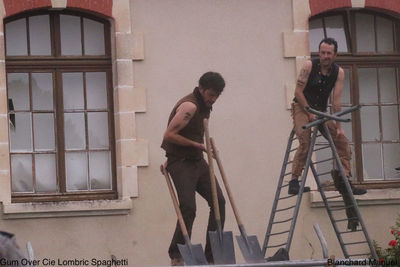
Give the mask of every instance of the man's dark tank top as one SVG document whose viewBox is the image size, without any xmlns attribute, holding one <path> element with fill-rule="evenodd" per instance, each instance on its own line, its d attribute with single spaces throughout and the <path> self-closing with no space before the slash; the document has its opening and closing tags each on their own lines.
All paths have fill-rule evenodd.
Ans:
<svg viewBox="0 0 400 267">
<path fill-rule="evenodd" d="M 308 81 L 304 90 L 303 93 L 310 107 L 319 111 L 325 112 L 327 109 L 328 100 L 332 90 L 334 88 L 338 75 L 339 70 L 339 66 L 335 63 L 332 64 L 330 73 L 326 76 L 321 73 L 320 63 L 320 59 L 318 58 L 312 60 L 312 69 L 309 76 Z"/>
<path fill-rule="evenodd" d="M 197 108 L 195 113 L 192 118 L 189 122 L 179 133 L 181 135 L 189 139 L 199 143 L 204 143 L 204 127 L 203 122 L 204 118 L 209 118 L 211 109 L 206 106 L 199 91 L 197 86 L 192 93 L 184 97 L 177 102 L 172 111 L 169 117 L 168 123 L 169 124 L 176 113 L 177 108 L 184 102 L 191 102 L 195 104 Z M 167 157 L 171 156 L 177 158 L 187 159 L 192 160 L 197 160 L 203 158 L 203 151 L 197 148 L 189 146 L 182 146 L 163 140 L 161 147 L 166 151 Z"/>
</svg>

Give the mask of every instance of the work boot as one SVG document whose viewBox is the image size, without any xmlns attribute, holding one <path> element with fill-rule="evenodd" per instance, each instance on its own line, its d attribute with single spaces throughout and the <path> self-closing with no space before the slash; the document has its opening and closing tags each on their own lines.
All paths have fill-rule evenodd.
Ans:
<svg viewBox="0 0 400 267">
<path fill-rule="evenodd" d="M 184 262 L 182 258 L 175 258 L 171 259 L 171 266 L 184 266 Z"/>
<path fill-rule="evenodd" d="M 344 194 L 346 190 L 345 187 L 346 189 L 344 182 L 340 173 L 338 170 L 333 170 L 332 169 L 331 174 L 333 178 L 336 189 L 342 194 Z M 348 180 L 352 191 L 353 195 L 362 195 L 368 192 L 367 191 L 367 190 L 360 188 L 355 187 L 352 183 L 351 180 Z"/>
<path fill-rule="evenodd" d="M 351 184 L 351 180 L 350 182 L 349 180 L 351 188 L 353 193 L 353 195 L 362 195 L 367 193 L 367 190 L 366 189 L 354 187 L 352 183 Z"/>
<path fill-rule="evenodd" d="M 289 183 L 288 194 L 295 195 L 297 195 L 300 189 L 300 185 L 298 179 L 292 179 Z M 310 191 L 310 187 L 306 186 L 304 186 L 303 192 L 308 192 Z"/>
</svg>

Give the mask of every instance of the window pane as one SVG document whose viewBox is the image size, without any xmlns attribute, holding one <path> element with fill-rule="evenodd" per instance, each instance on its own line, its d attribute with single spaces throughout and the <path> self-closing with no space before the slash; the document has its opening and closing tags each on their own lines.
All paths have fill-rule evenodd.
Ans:
<svg viewBox="0 0 400 267">
<path fill-rule="evenodd" d="M 322 19 L 314 19 L 309 21 L 309 30 L 310 48 L 310 52 L 318 52 L 319 50 L 319 44 L 322 39 L 324 39 L 324 33 L 323 28 Z"/>
<path fill-rule="evenodd" d="M 377 48 L 378 52 L 385 52 L 392 51 L 394 50 L 393 31 L 393 24 L 391 20 L 384 18 L 380 17 L 376 17 L 377 31 Z"/>
<path fill-rule="evenodd" d="M 330 37 L 334 38 L 338 43 L 338 52 L 347 52 L 348 50 L 346 37 L 344 29 L 343 16 L 331 16 L 325 18 L 325 23 L 327 36 Z"/>
<path fill-rule="evenodd" d="M 326 162 L 318 163 L 315 166 L 318 174 L 329 172 L 332 170 L 333 166 L 333 161 L 331 160 Z M 320 161 L 331 158 L 333 157 L 332 153 L 330 149 L 322 149 L 315 152 L 316 159 L 315 162 Z M 320 181 L 323 183 L 331 180 L 331 176 L 329 175 L 322 175 L 324 176 L 320 176 Z M 324 143 L 320 143 L 315 145 L 315 149 L 321 148 L 326 146 L 328 145 L 325 141 Z"/>
<path fill-rule="evenodd" d="M 27 19 L 23 18 L 18 20 L 10 22 L 5 25 L 6 35 L 6 55 L 8 56 L 23 55 L 27 55 L 27 39 L 26 24 L 26 20 Z"/>
<path fill-rule="evenodd" d="M 85 124 L 84 113 L 64 113 L 64 120 L 65 142 L 65 149 L 86 149 L 85 128 Z"/>
<path fill-rule="evenodd" d="M 60 20 L 61 42 L 61 55 L 82 55 L 81 31 L 81 22 L 80 17 L 68 15 L 60 15 Z"/>
<path fill-rule="evenodd" d="M 376 69 L 374 68 L 359 68 L 358 71 L 359 88 L 360 92 L 360 103 L 378 103 L 377 77 Z"/>
<path fill-rule="evenodd" d="M 89 152 L 89 163 L 91 183 L 91 189 L 111 189 L 111 169 L 110 152 L 106 151 L 107 152 Z"/>
<path fill-rule="evenodd" d="M 349 140 L 351 142 L 353 141 L 352 134 L 352 124 L 351 122 L 345 123 L 344 122 L 342 123 L 341 124 L 343 131 L 344 129 L 345 135 Z"/>
<path fill-rule="evenodd" d="M 382 126 L 383 140 L 388 141 L 395 141 L 399 140 L 399 113 L 398 106 L 383 106 L 381 107 L 382 117 Z M 400 160 L 399 162 L 399 168 L 400 166 Z M 400 151 L 399 149 L 399 153 L 400 155 Z"/>
<path fill-rule="evenodd" d="M 396 143 L 397 144 L 383 144 L 384 158 L 384 164 L 385 178 L 387 179 L 400 178 L 400 172 L 394 169 L 400 167 L 400 152 L 399 154 L 400 148 L 400 144 Z"/>
<path fill-rule="evenodd" d="M 7 76 L 8 98 L 12 99 L 13 102 L 14 110 L 30 110 L 29 97 L 29 78 L 27 73 L 8 73 Z"/>
<path fill-rule="evenodd" d="M 56 173 L 56 163 L 54 154 L 36 154 L 35 157 L 35 162 L 36 184 L 36 191 L 41 192 L 57 192 Z"/>
<path fill-rule="evenodd" d="M 31 117 L 31 113 L 15 113 L 15 127 L 9 127 L 10 137 L 10 152 L 32 152 L 32 140 Z"/>
<path fill-rule="evenodd" d="M 396 72 L 395 68 L 379 68 L 378 70 L 379 76 L 379 80 L 381 99 L 381 103 L 396 103 L 397 96 L 396 93 Z"/>
<path fill-rule="evenodd" d="M 81 73 L 64 73 L 62 74 L 63 86 L 63 97 L 64 109 L 83 109 L 84 107 L 83 81 L 83 74 Z"/>
<path fill-rule="evenodd" d="M 67 191 L 84 190 L 88 190 L 88 185 L 87 162 L 87 152 L 68 152 L 65 154 L 66 168 L 66 181 Z"/>
<path fill-rule="evenodd" d="M 350 81 L 351 77 L 350 76 L 350 70 L 348 69 L 344 69 L 344 73 L 345 75 L 343 85 L 345 87 L 343 87 L 341 100 L 343 104 L 350 104 L 351 102 L 351 96 Z"/>
<path fill-rule="evenodd" d="M 53 110 L 53 86 L 52 73 L 31 73 L 32 85 L 32 104 L 34 110 Z"/>
<path fill-rule="evenodd" d="M 29 28 L 30 50 L 30 55 L 51 55 L 50 35 L 50 31 L 49 16 L 47 15 L 42 15 L 36 16 L 29 17 Z"/>
<path fill-rule="evenodd" d="M 360 111 L 361 117 L 362 139 L 364 141 L 380 141 L 379 120 L 378 107 L 372 106 L 364 107 L 366 106 L 362 107 Z"/>
<path fill-rule="evenodd" d="M 87 101 L 87 109 L 107 109 L 107 90 L 106 92 L 107 84 L 106 72 L 86 72 L 86 79 Z"/>
<path fill-rule="evenodd" d="M 49 151 L 47 150 L 55 151 L 55 145 L 54 122 L 54 116 L 52 113 L 48 114 L 33 114 L 34 132 L 34 141 L 35 151 Z"/>
<path fill-rule="evenodd" d="M 382 167 L 382 163 L 381 144 L 363 144 L 362 147 L 363 162 L 364 172 L 364 179 L 383 179 Z"/>
<path fill-rule="evenodd" d="M 11 155 L 12 182 L 12 192 L 33 192 L 33 188 L 32 167 L 32 155 Z"/>
<path fill-rule="evenodd" d="M 83 20 L 84 26 L 84 47 L 85 55 L 104 55 L 105 53 L 104 30 L 104 24 L 93 20 L 84 18 Z"/>
<path fill-rule="evenodd" d="M 357 47 L 357 51 L 360 52 L 375 52 L 375 37 L 374 20 L 374 16 L 367 14 L 357 13 L 356 16 L 356 31 Z"/>
<path fill-rule="evenodd" d="M 108 148 L 109 144 L 108 127 L 108 113 L 106 112 L 92 112 L 88 113 L 88 124 L 89 144 L 89 148 L 91 149 L 95 149 Z"/>
</svg>

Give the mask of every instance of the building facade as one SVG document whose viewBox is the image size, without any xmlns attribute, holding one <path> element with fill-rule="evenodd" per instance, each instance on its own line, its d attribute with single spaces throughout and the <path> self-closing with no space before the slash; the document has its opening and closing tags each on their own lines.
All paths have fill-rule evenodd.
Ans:
<svg viewBox="0 0 400 267">
<path fill-rule="evenodd" d="M 368 189 L 369 193 L 358 198 L 361 211 L 371 238 L 384 245 L 391 239 L 390 231 L 400 211 L 400 173 L 394 169 L 400 166 L 399 108 L 400 99 L 400 3 L 396 0 L 149 0 L 1 0 L 0 5 L 1 22 L 0 50 L 0 199 L 2 203 L 1 230 L 15 233 L 21 246 L 28 241 L 32 243 L 36 259 L 127 259 L 130 266 L 168 265 L 169 261 L 167 251 L 176 219 L 165 181 L 158 168 L 166 160 L 160 145 L 170 111 L 177 100 L 192 91 L 202 73 L 211 70 L 220 72 L 226 80 L 227 87 L 214 106 L 210 121 L 211 134 L 215 139 L 237 203 L 248 232 L 256 235 L 263 241 L 291 126 L 290 108 L 297 76 L 303 63 L 317 52 L 319 40 L 327 36 L 336 38 L 339 43 L 338 64 L 344 68 L 346 74 L 343 106 L 362 105 L 361 110 L 352 115 L 352 123 L 344 127 L 351 141 L 354 182 Z M 307 179 L 313 191 L 304 195 L 290 254 L 292 259 L 323 258 L 312 224 L 319 224 L 328 242 L 330 254 L 343 257 L 314 181 Z M 204 243 L 208 212 L 206 202 L 199 198 L 197 202 L 197 215 L 193 231 L 193 243 Z M 233 214 L 228 203 L 226 229 L 238 234 Z M 236 251 L 238 262 L 243 262 L 237 246 Z"/>
</svg>

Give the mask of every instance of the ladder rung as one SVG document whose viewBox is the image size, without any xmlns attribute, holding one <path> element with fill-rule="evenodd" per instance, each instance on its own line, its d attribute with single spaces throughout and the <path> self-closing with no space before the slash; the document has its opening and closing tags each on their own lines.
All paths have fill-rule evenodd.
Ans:
<svg viewBox="0 0 400 267">
<path fill-rule="evenodd" d="M 293 160 L 288 162 L 287 161 L 286 165 L 293 163 Z"/>
<path fill-rule="evenodd" d="M 313 162 L 313 164 L 316 164 L 325 162 L 335 159 L 333 158 L 327 158 L 329 159 L 325 159 L 320 161 Z"/>
<path fill-rule="evenodd" d="M 298 195 L 291 195 L 277 199 L 280 200 L 291 198 L 296 196 Z"/>
<path fill-rule="evenodd" d="M 296 151 L 298 148 L 298 147 L 295 148 L 290 150 L 290 152 Z"/>
<path fill-rule="evenodd" d="M 283 234 L 290 232 L 290 230 L 286 230 L 288 231 L 284 231 L 275 233 L 270 233 L 268 236 L 278 235 Z"/>
<path fill-rule="evenodd" d="M 350 257 L 360 256 L 365 255 L 370 255 L 371 253 L 372 252 L 367 252 L 365 253 L 357 254 L 347 255 Z"/>
<path fill-rule="evenodd" d="M 328 144 L 327 146 L 321 147 L 313 150 L 314 152 L 317 151 L 322 150 L 327 148 L 331 148 L 330 147 Z"/>
<path fill-rule="evenodd" d="M 337 220 L 333 220 L 336 222 L 339 222 L 351 220 L 358 219 L 357 217 L 352 217 L 350 218 L 341 219 Z"/>
<path fill-rule="evenodd" d="M 287 172 L 289 173 L 285 173 L 284 176 L 286 176 L 292 174 L 292 172 Z"/>
<path fill-rule="evenodd" d="M 333 199 L 341 197 L 341 195 L 335 195 L 337 196 L 326 197 L 327 201 L 329 199 Z"/>
<path fill-rule="evenodd" d="M 343 210 L 348 208 L 355 207 L 352 205 L 350 206 L 348 206 L 336 208 L 331 208 L 331 211 L 336 211 Z"/>
<path fill-rule="evenodd" d="M 274 212 L 278 212 L 288 210 L 297 206 L 296 205 L 286 208 L 277 210 Z"/>
<path fill-rule="evenodd" d="M 347 245 L 345 246 L 350 245 L 354 245 L 358 244 L 369 243 L 366 241 L 360 241 L 358 242 L 344 243 L 344 245 Z"/>
<path fill-rule="evenodd" d="M 363 231 L 360 229 L 358 230 L 352 231 L 338 232 L 341 234 L 353 233 Z"/>
<path fill-rule="evenodd" d="M 267 246 L 267 248 L 273 248 L 282 246 L 288 244 L 286 243 L 282 243 L 282 244 L 271 246 Z"/>
<path fill-rule="evenodd" d="M 284 220 L 274 222 L 271 224 L 275 224 L 284 223 L 290 221 L 294 218 L 292 216 L 291 218 Z"/>
<path fill-rule="evenodd" d="M 323 176 L 331 173 L 331 171 L 327 171 L 329 172 L 320 173 L 319 175 L 317 172 L 317 176 Z"/>
<path fill-rule="evenodd" d="M 281 188 L 289 186 L 289 183 L 286 184 L 281 186 Z"/>
</svg>

